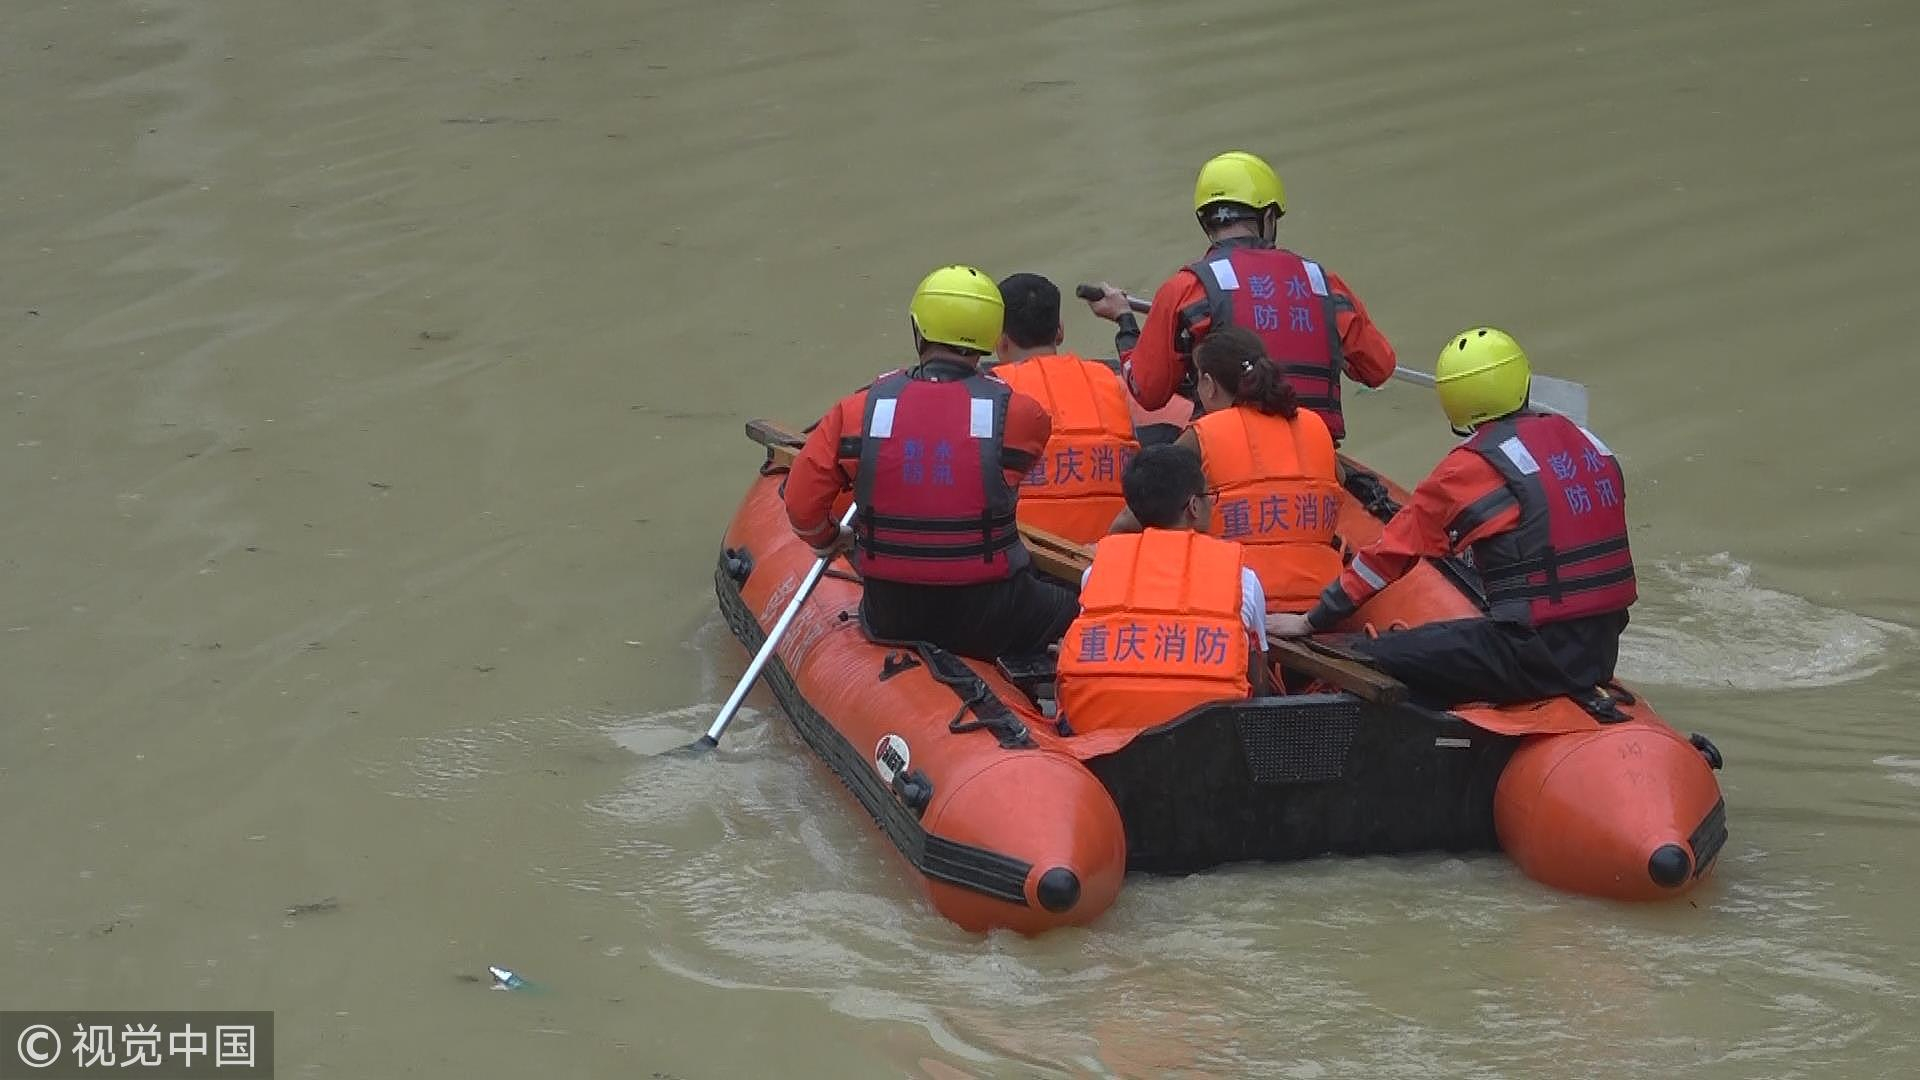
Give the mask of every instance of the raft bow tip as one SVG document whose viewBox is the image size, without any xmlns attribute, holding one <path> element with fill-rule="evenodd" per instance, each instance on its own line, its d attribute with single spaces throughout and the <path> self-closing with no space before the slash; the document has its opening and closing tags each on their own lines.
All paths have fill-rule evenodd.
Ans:
<svg viewBox="0 0 1920 1080">
<path fill-rule="evenodd" d="M 1036 885 L 1036 897 L 1043 909 L 1056 914 L 1065 913 L 1077 903 L 1080 897 L 1081 887 L 1078 875 L 1068 867 L 1055 866 L 1041 875 Z"/>
<path fill-rule="evenodd" d="M 1668 842 L 1656 849 L 1648 859 L 1647 867 L 1649 876 L 1655 884 L 1664 888 L 1676 888 L 1685 884 L 1691 875 L 1692 860 L 1686 848 L 1678 843 Z"/>
</svg>

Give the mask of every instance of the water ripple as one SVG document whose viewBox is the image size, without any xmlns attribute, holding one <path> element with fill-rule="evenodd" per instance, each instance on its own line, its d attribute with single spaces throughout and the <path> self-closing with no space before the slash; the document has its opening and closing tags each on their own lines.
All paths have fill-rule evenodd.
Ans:
<svg viewBox="0 0 1920 1080">
<path fill-rule="evenodd" d="M 1883 670 L 1914 643 L 1915 633 L 1907 627 L 1832 608 L 1754 583 L 1752 567 L 1723 553 L 1704 558 L 1658 562 L 1647 567 L 1641 603 L 1634 608 L 1632 624 L 1622 642 L 1621 671 L 1630 680 L 1689 687 L 1765 690 L 1833 686 L 1865 679 Z"/>
</svg>

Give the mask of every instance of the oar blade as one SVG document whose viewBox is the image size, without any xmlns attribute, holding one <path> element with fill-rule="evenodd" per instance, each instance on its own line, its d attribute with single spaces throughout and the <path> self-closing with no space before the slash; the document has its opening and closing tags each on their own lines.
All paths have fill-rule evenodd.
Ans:
<svg viewBox="0 0 1920 1080">
<path fill-rule="evenodd" d="M 703 734 L 694 742 L 682 745 L 661 752 L 656 756 L 663 757 L 695 757 L 717 748 L 719 742 L 710 735 Z"/>
<path fill-rule="evenodd" d="M 1532 379 L 1530 396 L 1532 404 L 1538 408 L 1560 414 L 1583 426 L 1588 423 L 1588 392 L 1586 387 L 1580 383 L 1535 374 Z"/>
</svg>

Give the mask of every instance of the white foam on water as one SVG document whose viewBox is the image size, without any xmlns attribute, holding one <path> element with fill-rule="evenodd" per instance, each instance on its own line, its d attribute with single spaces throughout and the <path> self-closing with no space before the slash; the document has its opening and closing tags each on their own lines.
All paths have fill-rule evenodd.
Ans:
<svg viewBox="0 0 1920 1080">
<path fill-rule="evenodd" d="M 615 743 L 639 756 L 651 756 L 684 747 L 702 735 L 717 715 L 724 699 L 731 693 L 746 668 L 745 654 L 718 612 L 709 613 L 679 644 L 682 651 L 692 655 L 688 665 L 698 681 L 698 702 L 621 716 L 606 725 L 606 733 Z M 780 714 L 755 705 L 756 699 L 772 703 L 771 693 L 761 685 L 749 696 L 729 726 L 727 738 L 730 745 L 751 739 L 753 731 Z"/>
<path fill-rule="evenodd" d="M 1691 687 L 1766 690 L 1830 686 L 1863 679 L 1885 669 L 1899 651 L 1911 647 L 1916 634 L 1908 627 L 1825 606 L 1753 583 L 1752 567 L 1723 552 L 1706 558 L 1657 562 L 1642 568 L 1641 600 L 1621 644 L 1620 671 L 1629 681 Z"/>
<path fill-rule="evenodd" d="M 1889 755 L 1874 759 L 1873 764 L 1888 769 L 1887 778 L 1895 782 L 1920 788 L 1920 758 L 1897 755 Z"/>
<path fill-rule="evenodd" d="M 606 735 L 616 744 L 638 756 L 652 756 L 685 747 L 701 736 L 718 713 L 719 704 L 703 702 L 623 717 L 607 726 Z M 750 728 L 764 719 L 752 706 L 743 706 L 730 727 Z"/>
</svg>

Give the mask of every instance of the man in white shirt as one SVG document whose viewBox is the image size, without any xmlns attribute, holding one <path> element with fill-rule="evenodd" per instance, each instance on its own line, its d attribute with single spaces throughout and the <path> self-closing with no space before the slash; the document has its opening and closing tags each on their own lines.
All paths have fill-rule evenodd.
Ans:
<svg viewBox="0 0 1920 1080">
<path fill-rule="evenodd" d="M 1128 508 L 1144 528 L 1138 533 L 1110 535 L 1096 546 L 1093 564 L 1082 577 L 1081 612 L 1063 638 L 1057 665 L 1060 706 L 1076 732 L 1119 727 L 1139 730 L 1169 721 L 1208 703 L 1263 695 L 1268 684 L 1265 655 L 1265 600 L 1258 576 L 1247 566 L 1240 544 L 1207 536 L 1213 509 L 1198 454 L 1186 446 L 1171 445 L 1143 448 L 1122 477 Z"/>
<path fill-rule="evenodd" d="M 1242 565 L 1241 572 L 1241 611 L 1242 621 L 1257 651 L 1265 652 L 1265 598 L 1263 588 L 1255 571 Z M 1083 573 L 1080 584 L 1084 592 L 1093 569 L 1090 565 Z M 1211 509 L 1210 493 L 1203 491 L 1201 497 L 1207 500 Z"/>
</svg>

